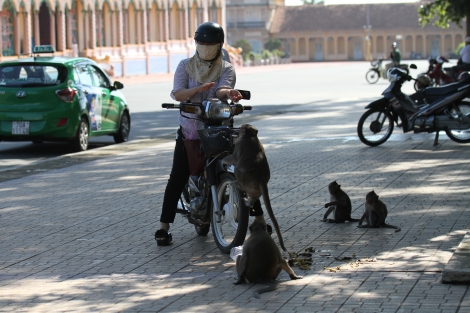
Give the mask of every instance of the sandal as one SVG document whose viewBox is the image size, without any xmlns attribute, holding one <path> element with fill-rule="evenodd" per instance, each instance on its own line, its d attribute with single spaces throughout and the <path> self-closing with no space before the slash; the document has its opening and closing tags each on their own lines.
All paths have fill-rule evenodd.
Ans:
<svg viewBox="0 0 470 313">
<path fill-rule="evenodd" d="M 155 234 L 155 239 L 157 243 L 158 246 L 167 246 L 171 244 L 172 242 L 172 235 L 171 233 L 164 230 L 165 229 L 159 229 L 161 230 L 157 230 Z"/>
</svg>

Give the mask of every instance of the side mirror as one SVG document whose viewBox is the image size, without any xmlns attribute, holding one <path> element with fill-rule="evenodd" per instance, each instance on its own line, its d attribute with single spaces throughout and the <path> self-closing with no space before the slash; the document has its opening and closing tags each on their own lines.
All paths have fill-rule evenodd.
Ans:
<svg viewBox="0 0 470 313">
<path fill-rule="evenodd" d="M 251 96 L 251 92 L 246 90 L 241 90 L 237 89 L 241 94 L 242 95 L 242 99 L 249 100 L 250 100 Z"/>
<path fill-rule="evenodd" d="M 412 69 L 417 69 L 417 66 L 415 64 L 411 64 L 410 67 Z"/>
<path fill-rule="evenodd" d="M 113 85 L 113 89 L 117 90 L 125 88 L 124 87 L 124 86 L 121 82 L 117 81 L 115 81 Z"/>
</svg>

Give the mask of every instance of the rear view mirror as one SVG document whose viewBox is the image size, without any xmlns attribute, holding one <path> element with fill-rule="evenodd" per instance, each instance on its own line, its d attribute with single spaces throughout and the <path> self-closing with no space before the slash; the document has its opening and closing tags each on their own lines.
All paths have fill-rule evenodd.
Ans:
<svg viewBox="0 0 470 313">
<path fill-rule="evenodd" d="M 114 89 L 116 90 L 123 89 L 124 87 L 124 86 L 121 82 L 117 81 L 115 81 L 113 85 Z"/>
<path fill-rule="evenodd" d="M 410 67 L 412 69 L 417 69 L 417 66 L 415 64 L 411 64 Z"/>
<path fill-rule="evenodd" d="M 242 95 L 242 99 L 249 100 L 250 100 L 251 96 L 251 92 L 246 90 L 241 90 L 237 89 L 241 94 Z"/>
</svg>

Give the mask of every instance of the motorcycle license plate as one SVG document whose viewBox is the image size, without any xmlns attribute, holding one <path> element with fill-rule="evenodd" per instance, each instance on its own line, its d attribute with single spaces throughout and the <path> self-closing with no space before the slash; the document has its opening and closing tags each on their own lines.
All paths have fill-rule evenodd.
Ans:
<svg viewBox="0 0 470 313">
<path fill-rule="evenodd" d="M 28 135 L 30 132 L 30 122 L 28 121 L 13 121 L 12 124 L 12 134 L 15 135 Z"/>
</svg>

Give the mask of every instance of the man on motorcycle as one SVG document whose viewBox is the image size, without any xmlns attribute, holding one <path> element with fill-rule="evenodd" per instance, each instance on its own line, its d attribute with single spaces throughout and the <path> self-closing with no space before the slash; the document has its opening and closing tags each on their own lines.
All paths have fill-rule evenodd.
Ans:
<svg viewBox="0 0 470 313">
<path fill-rule="evenodd" d="M 236 78 L 235 70 L 229 62 L 223 60 L 222 49 L 224 41 L 224 31 L 220 25 L 210 22 L 200 24 L 195 33 L 196 51 L 194 56 L 180 62 L 175 72 L 173 89 L 170 95 L 175 101 L 182 101 L 201 102 L 210 98 L 229 99 L 235 101 L 241 100 L 242 96 L 239 91 L 234 89 Z M 202 122 L 196 120 L 194 114 L 186 114 L 194 119 L 179 117 L 179 128 L 176 135 L 176 143 L 174 152 L 172 169 L 168 183 L 165 190 L 160 221 L 160 229 L 155 232 L 155 239 L 160 247 L 171 244 L 172 238 L 169 224 L 174 222 L 177 205 L 184 188 L 190 176 L 190 171 L 188 163 L 188 154 L 183 141 L 199 140 L 197 130 L 203 127 Z M 265 223 L 260 201 L 256 202 L 250 213 L 256 219 Z"/>
<path fill-rule="evenodd" d="M 399 49 L 397 47 L 397 43 L 395 42 L 393 42 L 391 47 L 392 49 L 390 53 L 390 59 L 393 61 L 386 65 L 386 68 L 387 70 L 393 67 L 398 67 L 396 66 L 400 65 L 401 59 L 401 53 Z"/>
<path fill-rule="evenodd" d="M 460 56 L 458 64 L 451 69 L 451 73 L 455 81 L 459 77 L 457 77 L 460 71 L 470 71 L 470 36 L 467 36 L 465 40 L 465 45 L 460 51 Z"/>
</svg>

